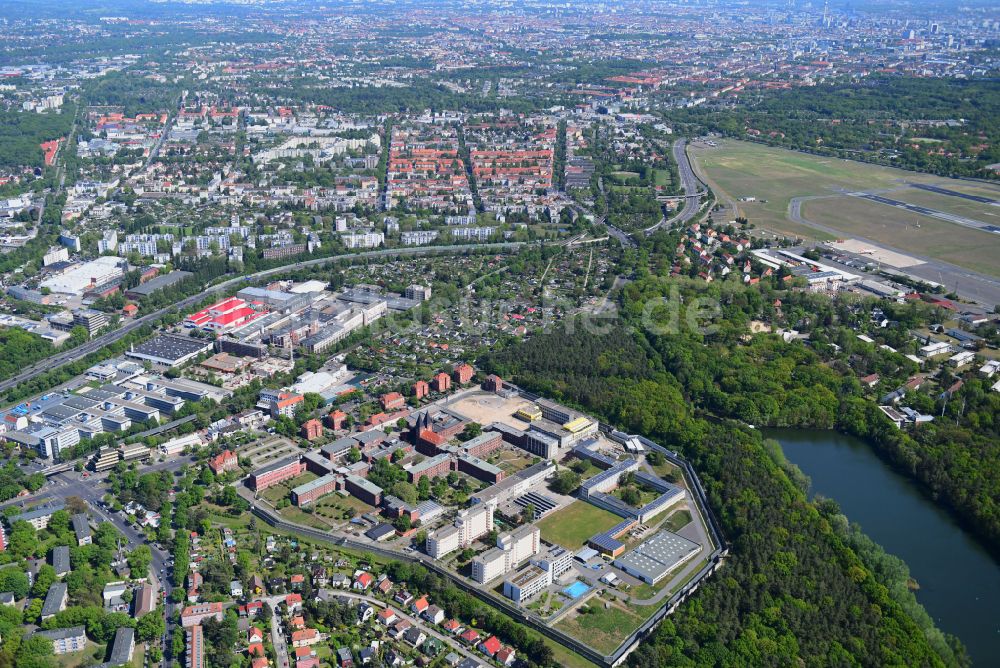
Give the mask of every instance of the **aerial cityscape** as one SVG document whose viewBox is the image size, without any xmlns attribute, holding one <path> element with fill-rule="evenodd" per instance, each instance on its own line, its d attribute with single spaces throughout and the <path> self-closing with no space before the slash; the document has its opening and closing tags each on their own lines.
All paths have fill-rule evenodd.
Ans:
<svg viewBox="0 0 1000 668">
<path fill-rule="evenodd" d="M 933 0 L 569 0 L 0 0 L 0 668 L 658 668 L 666 666 L 1000 666 L 1000 4 Z"/>
</svg>

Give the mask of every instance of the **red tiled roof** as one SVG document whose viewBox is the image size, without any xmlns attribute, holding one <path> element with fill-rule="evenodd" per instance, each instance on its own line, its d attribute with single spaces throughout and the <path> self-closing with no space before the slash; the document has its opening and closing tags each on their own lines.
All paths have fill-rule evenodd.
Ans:
<svg viewBox="0 0 1000 668">
<path fill-rule="evenodd" d="M 489 655 L 492 656 L 500 650 L 501 646 L 499 639 L 494 636 L 492 636 L 481 644 L 482 649 Z"/>
</svg>

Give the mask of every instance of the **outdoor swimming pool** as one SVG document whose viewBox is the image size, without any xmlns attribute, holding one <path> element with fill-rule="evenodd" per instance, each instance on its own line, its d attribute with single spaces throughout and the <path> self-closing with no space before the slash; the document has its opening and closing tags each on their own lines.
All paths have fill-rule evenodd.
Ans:
<svg viewBox="0 0 1000 668">
<path fill-rule="evenodd" d="M 589 591 L 590 587 L 583 582 L 577 581 L 562 591 L 572 599 L 576 599 Z"/>
</svg>

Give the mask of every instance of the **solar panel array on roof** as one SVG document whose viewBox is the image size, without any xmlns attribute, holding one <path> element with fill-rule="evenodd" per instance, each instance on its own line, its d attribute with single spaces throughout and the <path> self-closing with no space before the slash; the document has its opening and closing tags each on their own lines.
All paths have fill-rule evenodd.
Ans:
<svg viewBox="0 0 1000 668">
<path fill-rule="evenodd" d="M 514 503 L 523 509 L 530 505 L 534 506 L 534 520 L 539 520 L 547 514 L 554 510 L 557 506 L 556 502 L 545 496 L 535 492 L 530 492 L 514 499 Z"/>
<path fill-rule="evenodd" d="M 609 553 L 613 553 L 618 550 L 624 547 L 624 543 L 616 538 L 636 524 L 635 519 L 626 519 L 604 532 L 595 535 L 590 538 L 588 542 L 598 549 Z"/>
</svg>

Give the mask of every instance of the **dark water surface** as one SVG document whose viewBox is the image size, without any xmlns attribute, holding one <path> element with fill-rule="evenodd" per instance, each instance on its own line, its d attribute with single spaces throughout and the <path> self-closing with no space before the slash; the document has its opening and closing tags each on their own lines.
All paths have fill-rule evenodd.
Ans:
<svg viewBox="0 0 1000 668">
<path fill-rule="evenodd" d="M 859 523 L 866 533 L 889 552 L 903 559 L 921 588 L 915 594 L 940 629 L 961 638 L 976 666 L 1000 666 L 1000 564 L 947 513 L 922 494 L 915 483 L 895 471 L 878 457 L 872 448 L 858 439 L 831 431 L 787 429 L 767 429 L 763 434 L 780 442 L 787 459 L 799 467 L 812 481 L 810 495 L 820 494 L 837 502 L 850 521 Z"/>
</svg>

